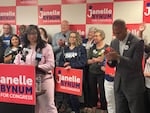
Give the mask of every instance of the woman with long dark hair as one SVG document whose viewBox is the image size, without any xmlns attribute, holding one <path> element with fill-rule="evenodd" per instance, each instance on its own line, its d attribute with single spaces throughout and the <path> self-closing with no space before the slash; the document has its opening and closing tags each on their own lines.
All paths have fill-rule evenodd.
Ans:
<svg viewBox="0 0 150 113">
<path fill-rule="evenodd" d="M 39 68 L 44 71 L 40 74 L 42 76 L 40 76 L 42 80 L 41 85 L 41 91 L 46 90 L 46 92 L 44 94 L 37 96 L 37 103 L 35 107 L 36 107 L 36 113 L 57 113 L 57 110 L 55 106 L 54 99 L 54 80 L 53 76 L 52 71 L 54 67 L 54 58 L 53 51 L 51 46 L 41 39 L 41 34 L 40 36 L 39 28 L 35 25 L 29 25 L 26 31 L 26 34 L 24 38 L 24 48 L 22 54 L 19 54 L 17 55 L 15 60 L 14 61 L 15 64 L 22 64 L 29 65 L 33 65 L 39 69 Z M 39 73 L 36 73 L 36 78 L 38 74 Z M 25 53 L 27 54 L 24 54 Z"/>
</svg>

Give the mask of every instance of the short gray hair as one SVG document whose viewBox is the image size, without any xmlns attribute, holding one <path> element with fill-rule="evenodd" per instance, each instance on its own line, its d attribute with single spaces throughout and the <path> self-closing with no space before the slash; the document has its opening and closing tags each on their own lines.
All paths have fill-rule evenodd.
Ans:
<svg viewBox="0 0 150 113">
<path fill-rule="evenodd" d="M 103 30 L 99 29 L 98 29 L 94 32 L 96 33 L 100 33 L 100 35 L 104 41 L 105 37 L 105 32 Z"/>
<path fill-rule="evenodd" d="M 89 28 L 89 31 L 94 31 L 94 33 L 97 29 L 97 28 L 93 26 Z"/>
</svg>

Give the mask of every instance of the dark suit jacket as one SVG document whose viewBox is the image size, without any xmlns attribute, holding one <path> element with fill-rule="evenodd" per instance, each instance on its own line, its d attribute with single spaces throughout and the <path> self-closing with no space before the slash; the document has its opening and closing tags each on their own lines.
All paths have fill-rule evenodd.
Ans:
<svg viewBox="0 0 150 113">
<path fill-rule="evenodd" d="M 128 41 L 127 39 L 125 50 L 124 48 L 123 54 L 120 59 L 120 62 L 117 64 L 116 69 L 116 77 L 115 75 L 114 85 L 115 91 L 119 90 L 121 88 L 122 91 L 128 95 L 136 95 L 140 93 L 143 93 L 145 89 L 144 81 L 144 77 L 142 69 L 142 61 L 144 50 L 144 41 L 139 39 L 135 36 L 131 34 L 129 34 Z M 111 47 L 114 48 L 119 54 L 119 41 L 118 39 L 114 39 L 111 43 Z"/>
</svg>

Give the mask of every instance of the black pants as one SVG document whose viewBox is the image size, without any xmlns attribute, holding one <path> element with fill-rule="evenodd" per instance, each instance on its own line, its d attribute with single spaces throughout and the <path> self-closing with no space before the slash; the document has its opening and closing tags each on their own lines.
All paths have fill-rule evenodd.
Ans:
<svg viewBox="0 0 150 113">
<path fill-rule="evenodd" d="M 97 85 L 99 85 L 100 94 L 100 98 L 101 108 L 103 110 L 107 110 L 107 104 L 105 95 L 104 84 L 104 79 L 105 75 L 101 75 L 97 74 L 89 73 L 89 87 L 90 101 L 90 107 L 97 107 L 98 97 L 98 90 L 96 89 L 98 89 Z"/>
<path fill-rule="evenodd" d="M 90 98 L 89 93 L 89 73 L 88 72 L 89 66 L 85 66 L 84 70 L 83 71 L 83 87 L 84 101 L 84 107 L 89 107 L 90 102 L 89 99 Z"/>
<path fill-rule="evenodd" d="M 146 113 L 150 113 L 150 88 L 146 88 L 145 96 L 146 108 Z"/>
</svg>

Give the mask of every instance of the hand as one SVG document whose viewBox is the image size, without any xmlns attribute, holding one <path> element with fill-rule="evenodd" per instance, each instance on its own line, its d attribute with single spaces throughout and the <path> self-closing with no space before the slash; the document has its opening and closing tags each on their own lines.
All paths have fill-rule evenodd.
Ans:
<svg viewBox="0 0 150 113">
<path fill-rule="evenodd" d="M 72 68 L 70 67 L 72 66 L 66 66 L 65 69 L 67 69 L 67 70 Z"/>
<path fill-rule="evenodd" d="M 66 67 L 70 65 L 70 62 L 65 62 L 64 65 L 64 67 Z"/>
<path fill-rule="evenodd" d="M 139 27 L 139 32 L 143 32 L 145 30 L 146 26 L 143 22 Z"/>
<path fill-rule="evenodd" d="M 105 55 L 110 52 L 112 51 L 116 51 L 112 48 L 110 47 L 107 47 L 105 50 L 104 55 Z"/>
<path fill-rule="evenodd" d="M 108 61 L 109 60 L 119 60 L 120 59 L 120 55 L 115 51 L 111 51 L 113 52 L 110 52 L 105 55 Z"/>
<path fill-rule="evenodd" d="M 64 47 L 65 45 L 65 40 L 61 39 L 59 41 L 58 39 L 58 44 L 60 47 Z"/>
<path fill-rule="evenodd" d="M 96 58 L 92 58 L 93 62 L 95 63 L 99 62 L 97 63 L 102 62 L 103 62 L 104 58 L 104 56 L 100 56 Z"/>
<path fill-rule="evenodd" d="M 105 66 L 101 66 L 101 68 L 100 69 L 105 72 Z"/>
</svg>

